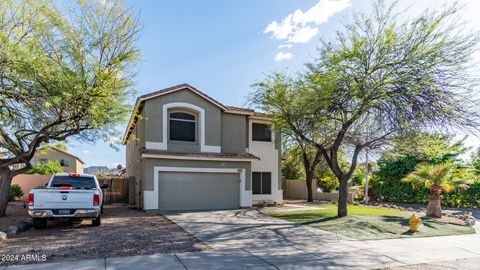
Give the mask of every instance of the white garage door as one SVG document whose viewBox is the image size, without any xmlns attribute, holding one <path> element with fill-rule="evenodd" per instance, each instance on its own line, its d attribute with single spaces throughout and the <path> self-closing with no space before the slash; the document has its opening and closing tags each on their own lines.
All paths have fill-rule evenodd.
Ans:
<svg viewBox="0 0 480 270">
<path fill-rule="evenodd" d="M 237 173 L 210 173 L 188 172 L 159 172 L 159 210 L 204 210 L 227 209 L 232 209 L 239 208 L 239 197 L 240 175 Z"/>
</svg>

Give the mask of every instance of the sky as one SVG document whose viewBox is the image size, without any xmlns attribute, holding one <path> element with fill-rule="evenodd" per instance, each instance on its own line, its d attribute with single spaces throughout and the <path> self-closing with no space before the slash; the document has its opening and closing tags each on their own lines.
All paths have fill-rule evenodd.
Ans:
<svg viewBox="0 0 480 270">
<path fill-rule="evenodd" d="M 273 71 L 282 71 L 293 73 L 303 70 L 305 63 L 314 59 L 320 39 L 333 40 L 336 31 L 342 30 L 342 22 L 351 18 L 352 12 L 361 10 L 366 11 L 371 10 L 372 2 L 367 0 L 246 0 L 239 1 L 187 0 L 156 1 L 142 0 L 131 3 L 138 10 L 144 25 L 138 41 L 142 56 L 136 70 L 135 87 L 137 96 L 181 83 L 188 83 L 227 105 L 238 106 L 249 106 L 246 102 L 249 93 L 253 90 L 251 85 Z M 116 150 L 103 141 L 87 143 L 79 143 L 71 139 L 68 143 L 69 151 L 86 162 L 86 166 L 115 166 L 119 164 L 125 165 L 125 147 L 120 144 Z M 425 9 L 438 9 L 445 3 L 453 3 L 453 1 L 427 0 L 420 1 L 402 0 L 399 4 L 399 8 L 411 6 L 409 12 L 412 16 Z M 468 26 L 480 31 L 480 17 L 477 13 L 480 8 L 480 1 L 472 0 L 462 0 L 465 7 L 463 16 Z M 469 146 L 478 146 L 477 138 L 469 137 L 465 143 Z M 126 127 L 126 123 L 120 123 L 118 129 L 122 135 Z M 112 138 L 114 142 L 122 138 Z"/>
</svg>

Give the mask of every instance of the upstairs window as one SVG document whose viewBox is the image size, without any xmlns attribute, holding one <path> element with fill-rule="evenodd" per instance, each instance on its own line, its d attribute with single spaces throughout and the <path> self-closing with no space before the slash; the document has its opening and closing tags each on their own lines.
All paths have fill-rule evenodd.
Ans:
<svg viewBox="0 0 480 270">
<path fill-rule="evenodd" d="M 69 165 L 69 160 L 64 159 L 60 159 L 60 165 L 63 167 L 68 167 Z"/>
<path fill-rule="evenodd" d="M 196 142 L 196 119 L 195 115 L 183 112 L 173 112 L 169 114 L 170 140 L 175 141 Z"/>
<path fill-rule="evenodd" d="M 252 124 L 252 140 L 255 141 L 260 141 L 271 142 L 272 140 L 272 134 L 270 125 L 265 124 L 253 123 Z"/>
</svg>

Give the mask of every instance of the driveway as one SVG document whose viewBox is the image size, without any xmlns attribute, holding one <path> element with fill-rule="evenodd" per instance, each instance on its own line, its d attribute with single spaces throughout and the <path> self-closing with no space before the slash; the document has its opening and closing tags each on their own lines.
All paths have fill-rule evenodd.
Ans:
<svg viewBox="0 0 480 270">
<path fill-rule="evenodd" d="M 29 269 L 33 270 L 44 269 L 68 270 L 73 269 L 125 270 L 134 269 L 206 269 L 210 270 L 221 269 L 369 269 L 387 268 L 400 269 L 422 269 L 429 265 L 438 266 L 438 262 L 461 260 L 462 264 L 448 262 L 441 265 L 461 265 L 461 269 L 475 269 L 480 263 L 480 234 L 440 237 L 359 241 L 351 239 L 332 233 L 265 216 L 253 210 L 231 210 L 229 211 L 217 211 L 180 213 L 169 212 L 164 215 L 188 232 L 209 246 L 212 250 L 195 252 L 179 252 L 127 257 L 109 257 L 101 259 L 49 264 L 37 264 L 29 266 L 10 266 L 5 269 Z"/>
<path fill-rule="evenodd" d="M 469 258 L 480 258 L 480 235 L 469 235 L 423 238 L 362 241 L 355 240 L 332 233 L 265 216 L 254 210 L 232 210 L 228 211 L 193 212 L 187 213 L 164 213 L 167 217 L 193 235 L 218 252 L 224 252 L 247 258 L 249 255 L 264 264 L 277 269 L 369 269 L 395 267 L 405 265 L 453 260 Z M 213 257 L 208 260 L 200 260 L 204 264 L 213 266 L 217 263 Z"/>
</svg>

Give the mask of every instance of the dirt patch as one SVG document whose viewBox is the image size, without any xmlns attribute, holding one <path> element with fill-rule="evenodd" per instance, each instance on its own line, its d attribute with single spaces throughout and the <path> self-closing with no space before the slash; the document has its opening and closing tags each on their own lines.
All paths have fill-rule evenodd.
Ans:
<svg viewBox="0 0 480 270">
<path fill-rule="evenodd" d="M 2 217 L 0 217 L 0 231 L 6 232 L 6 231 L 9 226 L 17 224 L 24 220 L 28 218 L 28 213 L 26 208 L 24 208 L 24 202 L 20 201 L 15 201 L 13 202 L 9 202 L 7 206 L 6 212 L 6 216 Z"/>
<path fill-rule="evenodd" d="M 123 206 L 106 206 L 102 220 L 102 225 L 98 227 L 92 227 L 90 221 L 85 221 L 80 224 L 76 224 L 53 221 L 49 221 L 47 229 L 41 230 L 32 229 L 9 239 L 5 242 L 0 244 L 0 255 L 11 255 L 14 259 L 17 254 L 19 259 L 6 262 L 0 260 L 0 265 L 35 263 L 39 262 L 67 261 L 108 257 L 117 257 L 161 253 L 184 252 L 206 250 L 208 247 L 162 215 L 133 210 Z M 21 260 L 28 254 L 34 260 Z M 43 255 L 47 260 L 41 260 Z"/>
</svg>

